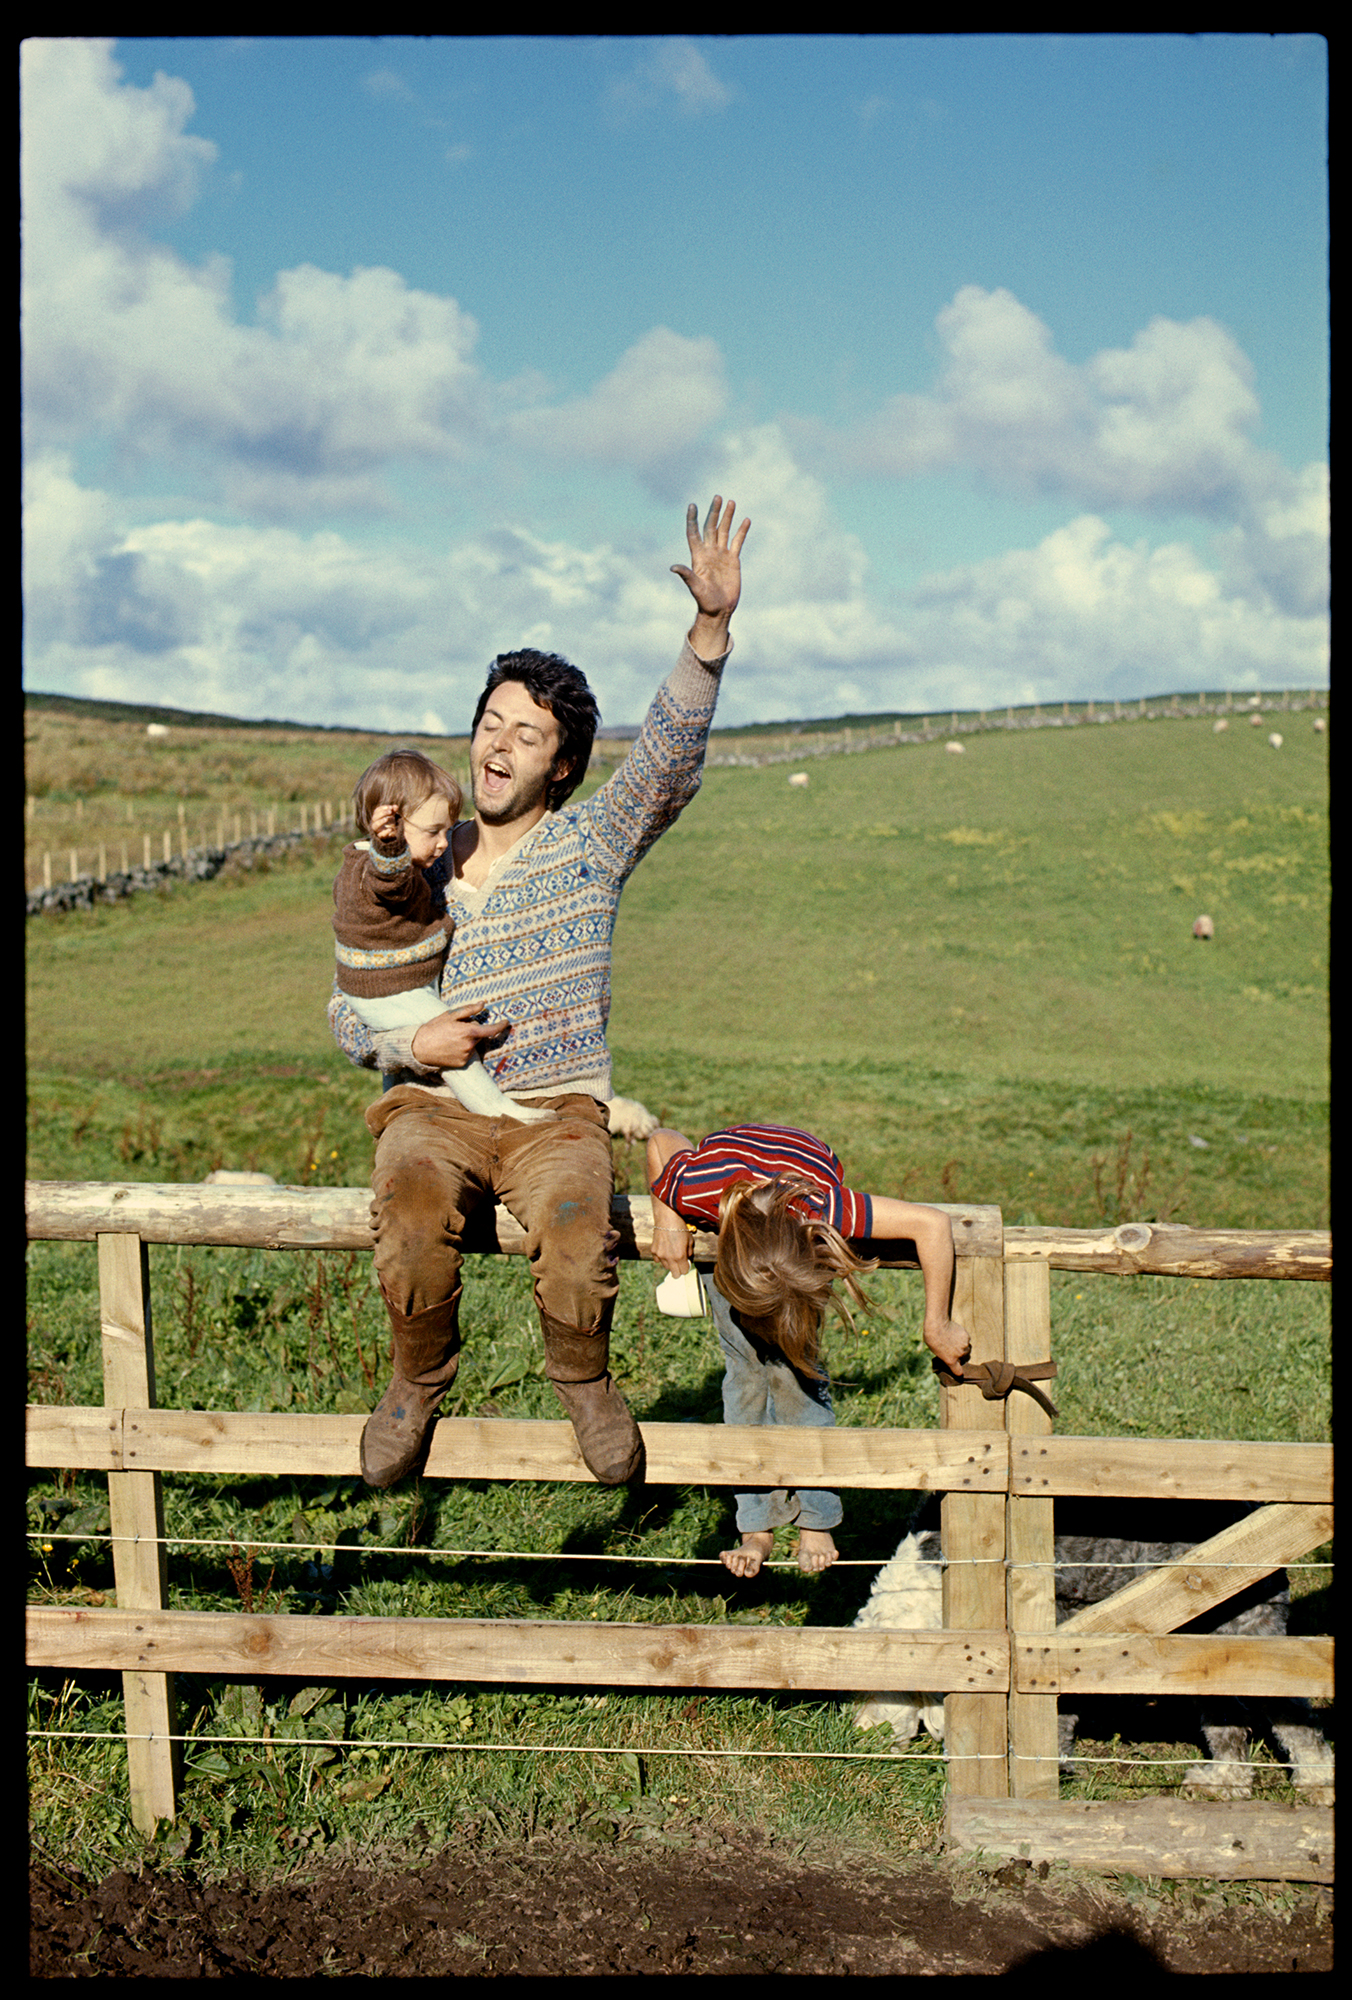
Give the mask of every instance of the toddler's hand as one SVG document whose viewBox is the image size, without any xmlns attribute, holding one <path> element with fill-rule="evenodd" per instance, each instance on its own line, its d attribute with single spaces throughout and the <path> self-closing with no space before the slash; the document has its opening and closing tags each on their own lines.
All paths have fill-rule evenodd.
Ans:
<svg viewBox="0 0 1352 2000">
<path fill-rule="evenodd" d="M 398 807 L 392 803 L 386 803 L 375 808 L 371 816 L 370 827 L 372 837 L 384 840 L 388 840 L 400 831 L 401 816 Z"/>
</svg>

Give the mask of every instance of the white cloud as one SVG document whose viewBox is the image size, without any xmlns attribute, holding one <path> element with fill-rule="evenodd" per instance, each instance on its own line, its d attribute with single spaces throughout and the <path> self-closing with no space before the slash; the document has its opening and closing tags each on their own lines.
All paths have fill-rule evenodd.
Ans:
<svg viewBox="0 0 1352 2000">
<path fill-rule="evenodd" d="M 947 358 L 933 392 L 895 395 L 871 420 L 844 434 L 800 423 L 792 431 L 825 467 L 866 476 L 907 477 L 949 468 L 966 468 L 1005 491 L 1066 494 L 1083 504 L 1195 512 L 1222 517 L 1282 476 L 1276 460 L 1254 448 L 1247 434 L 1260 415 L 1249 362 L 1233 338 L 1217 323 L 1203 317 L 1184 324 L 1157 317 L 1124 349 L 1104 350 L 1077 368 L 1057 354 L 1047 326 L 1007 290 L 965 286 L 935 323 Z"/>
<path fill-rule="evenodd" d="M 1294 618 L 1225 591 L 1222 581 L 1187 543 L 1128 547 L 1114 540 L 1105 521 L 1084 515 L 1048 536 L 1035 549 L 1019 550 L 930 579 L 914 593 L 917 642 L 928 661 L 947 667 L 959 684 L 985 686 L 984 702 L 1112 695 L 1154 690 L 1323 683 L 1328 671 L 1327 631 L 1319 618 Z"/>
<path fill-rule="evenodd" d="M 726 409 L 727 393 L 722 354 L 712 337 L 688 338 L 659 326 L 626 351 L 613 371 L 586 395 L 557 408 L 524 410 L 509 420 L 516 439 L 551 458 L 631 468 L 660 498 L 681 498 L 707 455 L 702 439 Z"/>
<path fill-rule="evenodd" d="M 196 107 L 188 83 L 158 73 L 148 89 L 119 86 L 120 70 L 113 60 L 111 39 L 61 40 L 32 38 L 21 45 L 23 199 L 27 223 L 39 220 L 51 189 L 59 189 L 68 203 L 86 212 L 102 232 L 138 227 L 182 213 L 195 199 L 202 171 L 216 159 L 217 148 L 209 141 L 183 132 Z M 34 254 L 25 233 L 26 257 Z"/>
<path fill-rule="evenodd" d="M 524 643 L 560 651 L 585 667 L 609 721 L 636 721 L 675 656 L 690 602 L 667 565 L 683 557 L 676 520 L 663 544 L 577 546 L 518 525 L 486 530 L 432 553 L 277 526 L 228 526 L 199 518 L 128 525 L 114 497 L 81 489 L 59 458 L 33 466 L 26 519 L 28 686 L 228 712 L 390 728 L 425 727 L 428 713 L 465 728 L 489 658 Z M 1071 522 L 1038 545 L 934 577 L 890 614 L 873 597 L 860 544 L 832 522 L 823 489 L 796 469 L 777 429 L 767 425 L 728 442 L 723 495 L 754 495 L 736 648 L 719 707 L 722 720 L 821 715 L 839 710 L 971 707 L 1180 687 L 1324 682 L 1327 671 L 1326 625 L 1238 595 L 1185 544 L 1127 547 L 1092 515 Z"/>
<path fill-rule="evenodd" d="M 1313 463 L 1298 474 L 1274 479 L 1271 491 L 1249 507 L 1238 525 L 1217 538 L 1224 571 L 1231 587 L 1248 597 L 1294 616 L 1321 616 L 1327 612 L 1329 593 L 1329 467 Z"/>
<path fill-rule="evenodd" d="M 453 462 L 479 437 L 485 418 L 483 384 L 471 357 L 478 329 L 454 300 L 413 290 L 393 270 L 359 269 L 347 278 L 305 266 L 281 273 L 252 326 L 235 319 L 228 261 L 217 257 L 195 268 L 135 226 L 154 208 L 185 204 L 214 148 L 182 132 L 194 109 L 188 87 L 161 76 L 147 92 L 123 86 L 108 43 L 27 43 L 24 49 L 25 420 L 34 442 L 52 444 L 100 433 L 115 436 L 125 456 L 165 457 L 193 466 L 216 492 L 236 504 L 267 512 L 384 505 L 380 475 L 398 457 Z"/>
<path fill-rule="evenodd" d="M 674 37 L 660 41 L 624 75 L 611 81 L 606 100 L 612 115 L 627 123 L 673 100 L 684 115 L 694 117 L 721 111 L 733 101 L 733 91 L 718 78 L 699 49 L 687 37 Z"/>
</svg>

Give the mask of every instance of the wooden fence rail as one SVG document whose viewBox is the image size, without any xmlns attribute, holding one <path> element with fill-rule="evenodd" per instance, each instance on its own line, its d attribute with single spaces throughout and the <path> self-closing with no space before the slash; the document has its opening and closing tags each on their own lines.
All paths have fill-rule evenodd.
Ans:
<svg viewBox="0 0 1352 2000">
<path fill-rule="evenodd" d="M 942 1493 L 944 1630 L 918 1632 L 194 1613 L 168 1610 L 161 1474 L 186 1472 L 357 1475 L 362 1416 L 181 1411 L 156 1407 L 147 1244 L 151 1242 L 315 1249 L 370 1248 L 367 1191 L 210 1184 L 28 1183 L 28 1237 L 98 1242 L 105 1399 L 102 1408 L 29 1408 L 28 1464 L 107 1473 L 117 1608 L 29 1607 L 28 1656 L 31 1665 L 123 1673 L 133 1817 L 140 1827 L 175 1815 L 178 1781 L 173 1673 L 655 1686 L 880 1691 L 919 1686 L 945 1692 L 951 1840 L 1028 1852 L 1033 1823 L 1046 1850 L 1096 1866 L 1104 1843 L 1082 1814 L 1046 1818 L 1059 1794 L 1055 1703 L 1062 1692 L 1328 1696 L 1333 1686 L 1330 1639 L 1201 1637 L 1176 1630 L 1205 1608 L 1318 1547 L 1332 1532 L 1331 1446 L 1050 1436 L 1050 1417 L 1027 1397 L 988 1402 L 972 1384 L 942 1389 L 939 1430 L 773 1429 L 643 1424 L 650 1483 L 867 1487 Z M 948 1204 L 958 1253 L 953 1311 L 973 1335 L 973 1361 L 1050 1359 L 1050 1269 L 1304 1280 L 1331 1276 L 1331 1236 L 1322 1232 L 1197 1231 L 1134 1223 L 1112 1230 L 1004 1229 L 998 1208 Z M 1054 1622 L 1054 1500 L 1074 1494 L 1245 1500 L 1257 1509 L 1234 1528 L 1063 1624 Z M 426 1478 L 592 1480 L 567 1422 L 447 1419 L 436 1426 Z M 1172 1800 L 1158 1866 L 1185 1873 L 1283 1873 L 1322 1880 L 1330 1842 L 1320 1808 L 1279 1808 L 1227 1849 L 1201 1806 L 1190 1845 Z M 646 1196 L 615 1197 L 622 1256 L 650 1256 L 652 1211 Z M 518 1255 L 524 1234 L 501 1207 L 466 1248 Z M 902 1268 L 915 1260 L 893 1243 L 887 1261 Z M 694 1254 L 712 1258 L 712 1238 L 701 1236 Z"/>
</svg>

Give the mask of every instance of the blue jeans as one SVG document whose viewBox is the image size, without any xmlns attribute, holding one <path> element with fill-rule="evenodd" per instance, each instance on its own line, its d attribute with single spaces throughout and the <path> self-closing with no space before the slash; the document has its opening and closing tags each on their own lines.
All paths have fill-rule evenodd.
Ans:
<svg viewBox="0 0 1352 2000">
<path fill-rule="evenodd" d="M 700 1276 L 712 1312 L 724 1360 L 723 1405 L 725 1423 L 738 1425 L 832 1426 L 835 1422 L 828 1380 L 798 1374 L 779 1350 L 751 1337 L 736 1324 L 731 1307 L 706 1274 Z M 840 1525 L 844 1513 L 837 1495 L 823 1491 L 790 1492 L 785 1488 L 736 1493 L 736 1526 L 740 1533 L 768 1531 L 795 1521 L 801 1530 L 826 1531 Z"/>
</svg>

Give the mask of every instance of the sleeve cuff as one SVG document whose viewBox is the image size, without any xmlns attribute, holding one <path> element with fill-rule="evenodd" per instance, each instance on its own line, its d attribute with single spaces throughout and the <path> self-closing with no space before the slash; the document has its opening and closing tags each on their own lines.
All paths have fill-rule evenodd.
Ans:
<svg viewBox="0 0 1352 2000">
<path fill-rule="evenodd" d="M 377 1066 L 383 1074 L 407 1070 L 419 1076 L 440 1076 L 440 1071 L 421 1064 L 413 1055 L 412 1044 L 417 1031 L 415 1028 L 369 1032 Z"/>
<path fill-rule="evenodd" d="M 733 649 L 733 642 L 730 636 L 725 650 L 715 661 L 703 661 L 693 650 L 688 639 L 684 643 L 676 666 L 668 680 L 669 691 L 682 707 L 697 710 L 708 707 L 717 693 L 722 670 Z"/>
</svg>

